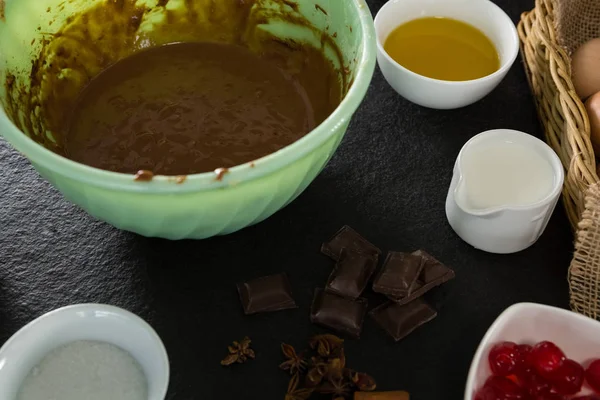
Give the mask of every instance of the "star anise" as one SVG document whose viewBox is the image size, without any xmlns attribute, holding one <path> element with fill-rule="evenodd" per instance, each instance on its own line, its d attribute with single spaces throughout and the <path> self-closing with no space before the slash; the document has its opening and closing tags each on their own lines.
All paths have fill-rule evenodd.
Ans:
<svg viewBox="0 0 600 400">
<path fill-rule="evenodd" d="M 314 389 L 310 388 L 300 388 L 300 378 L 299 373 L 295 373 L 292 377 L 289 383 L 287 392 L 284 400 L 307 400 L 313 393 Z"/>
<path fill-rule="evenodd" d="M 328 365 L 323 362 L 319 362 L 315 364 L 314 363 L 312 368 L 308 372 L 306 376 L 306 385 L 309 387 L 315 387 L 319 385 L 322 381 L 325 376 L 328 372 Z"/>
<path fill-rule="evenodd" d="M 306 361 L 301 354 L 299 356 L 296 352 L 293 346 L 283 343 L 281 346 L 282 351 L 287 360 L 285 361 L 279 366 L 282 370 L 289 371 L 292 375 L 297 373 L 302 372 L 306 369 L 307 365 Z"/>
<path fill-rule="evenodd" d="M 232 346 L 228 346 L 229 354 L 221 361 L 221 365 L 226 366 L 231 365 L 235 363 L 245 363 L 249 359 L 254 359 L 255 355 L 254 351 L 250 348 L 251 340 L 246 336 L 241 342 L 233 341 Z"/>
<path fill-rule="evenodd" d="M 334 399 L 345 399 L 350 397 L 353 392 L 352 384 L 344 379 L 335 379 L 333 380 L 329 380 L 321 384 L 316 390 L 318 393 L 327 394 L 331 394 Z"/>
<path fill-rule="evenodd" d="M 346 366 L 346 358 L 342 339 L 329 334 L 315 336 L 310 340 L 309 344 L 313 352 L 305 358 L 301 355 L 298 355 L 293 347 L 283 343 L 281 347 L 286 359 L 279 367 L 290 372 L 293 376 L 290 382 L 285 400 L 306 400 L 314 393 L 330 395 L 332 400 L 350 400 L 355 393 L 364 393 L 376 390 L 376 382 L 370 375 L 358 372 Z"/>
<path fill-rule="evenodd" d="M 322 357 L 329 357 L 339 349 L 342 349 L 343 347 L 344 340 L 334 335 L 328 334 L 314 336 L 310 341 L 310 347 L 314 350 Z"/>
<path fill-rule="evenodd" d="M 337 381 L 344 380 L 343 374 L 345 366 L 345 359 L 343 360 L 338 358 L 330 359 L 327 364 L 326 371 L 326 378 L 330 381 Z"/>
</svg>

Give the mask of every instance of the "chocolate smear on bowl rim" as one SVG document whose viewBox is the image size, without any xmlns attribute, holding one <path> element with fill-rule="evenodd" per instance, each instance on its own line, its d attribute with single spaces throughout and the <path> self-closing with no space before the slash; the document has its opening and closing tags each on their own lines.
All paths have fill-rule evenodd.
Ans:
<svg viewBox="0 0 600 400">
<path fill-rule="evenodd" d="M 299 6 L 298 3 L 291 0 L 282 0 L 282 3 L 286 5 L 296 12 L 299 10 Z"/>
<path fill-rule="evenodd" d="M 49 26 L 40 27 L 40 38 L 33 47 L 39 54 L 29 71 L 15 70 L 5 71 L 5 84 L 8 94 L 2 103 L 8 115 L 18 127 L 38 143 L 60 155 L 71 157 L 67 151 L 65 128 L 71 116 L 64 110 L 73 110 L 83 89 L 103 71 L 134 53 L 175 42 L 215 42 L 241 45 L 270 60 L 287 73 L 295 74 L 297 80 L 305 87 L 317 114 L 315 126 L 330 115 L 347 92 L 352 78 L 344 72 L 343 56 L 334 39 L 312 25 L 300 14 L 296 3 L 284 0 L 274 0 L 271 7 L 265 7 L 266 0 L 185 1 L 182 7 L 170 7 L 169 0 L 161 0 L 153 7 L 141 5 L 132 0 L 105 1 L 97 3 L 80 13 L 68 17 L 61 26 L 57 23 L 53 24 L 56 31 L 50 32 Z M 315 44 L 277 38 L 259 27 L 271 20 L 288 22 L 303 27 L 314 34 Z M 150 169 L 156 174 L 177 176 L 212 171 L 217 167 L 230 168 L 274 152 L 275 148 L 265 148 L 262 153 L 229 162 L 220 162 L 215 168 L 200 170 L 140 168 L 116 171 L 134 174 L 139 169 Z M 303 65 L 308 59 L 313 70 L 301 70 L 296 66 Z M 281 145 L 287 145 L 310 131 L 307 129 L 296 137 Z M 331 60 L 324 58 L 323 48 L 335 57 Z"/>
<path fill-rule="evenodd" d="M 326 15 L 328 15 L 328 13 L 323 7 L 318 4 L 315 4 L 315 9 L 321 12 Z"/>
<path fill-rule="evenodd" d="M 214 178 L 218 181 L 222 181 L 225 175 L 229 173 L 229 169 L 225 168 L 219 168 L 214 171 L 216 175 L 216 178 Z"/>
<path fill-rule="evenodd" d="M 154 177 L 154 173 L 151 171 L 145 170 L 141 170 L 136 173 L 136 174 L 134 178 L 135 181 L 144 182 L 148 182 L 152 181 Z"/>
</svg>

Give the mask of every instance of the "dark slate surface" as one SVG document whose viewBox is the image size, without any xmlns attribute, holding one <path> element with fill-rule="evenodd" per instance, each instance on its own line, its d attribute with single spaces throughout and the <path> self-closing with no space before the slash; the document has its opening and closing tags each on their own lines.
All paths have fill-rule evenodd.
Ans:
<svg viewBox="0 0 600 400">
<path fill-rule="evenodd" d="M 0 139 L 0 344 L 29 321 L 57 307 L 84 302 L 101 302 L 120 306 L 139 314 L 154 326 L 167 347 L 173 367 L 169 399 L 244 398 L 282 399 L 288 381 L 284 373 L 278 370 L 280 341 L 303 345 L 310 335 L 321 331 L 309 323 L 308 315 L 313 288 L 323 286 L 333 264 L 317 252 L 322 241 L 344 224 L 350 224 L 385 250 L 412 250 L 423 247 L 456 269 L 457 278 L 428 298 L 438 309 L 439 317 L 396 345 L 368 318 L 361 340 L 347 342 L 349 363 L 376 376 L 381 389 L 407 389 L 415 400 L 461 399 L 471 359 L 486 329 L 502 310 L 515 302 L 530 301 L 568 307 L 567 269 L 572 251 L 572 237 L 562 206 L 558 208 L 541 240 L 531 248 L 518 254 L 504 256 L 487 254 L 473 249 L 455 236 L 445 220 L 444 202 L 454 160 L 463 144 L 474 134 L 492 128 L 515 128 L 540 136 L 540 129 L 521 65 L 518 61 L 502 85 L 480 103 L 458 111 L 433 111 L 413 105 L 396 95 L 377 70 L 371 89 L 340 148 L 327 168 L 299 199 L 267 221 L 233 235 L 202 241 L 171 242 L 124 233 L 92 218 L 63 199 L 59 193 L 37 175 L 28 162 Z M 284 270 L 289 273 L 300 309 L 267 315 L 244 316 L 237 298 L 235 282 Z M 251 364 L 224 370 L 219 364 L 230 341 L 251 335 L 258 358 Z M 496 0 L 517 21 L 520 13 L 533 7 L 533 0 Z M 371 0 L 373 14 L 384 0 Z M 371 306 L 382 300 L 371 297 Z"/>
</svg>

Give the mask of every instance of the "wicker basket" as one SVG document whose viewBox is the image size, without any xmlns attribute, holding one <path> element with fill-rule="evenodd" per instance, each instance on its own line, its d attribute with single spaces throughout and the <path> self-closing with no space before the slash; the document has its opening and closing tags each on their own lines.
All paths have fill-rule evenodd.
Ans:
<svg viewBox="0 0 600 400">
<path fill-rule="evenodd" d="M 560 42 L 558 31 L 560 24 L 557 13 L 557 0 L 536 0 L 536 6 L 533 11 L 524 13 L 518 28 L 525 67 L 548 143 L 552 146 L 561 159 L 566 171 L 563 200 L 570 222 L 575 230 L 585 208 L 585 194 L 589 186 L 599 181 L 594 153 L 590 139 L 590 131 L 589 120 L 582 102 L 575 92 L 571 79 L 571 60 L 569 54 L 573 49 Z M 586 38 L 578 35 L 579 42 L 587 41 L 593 37 Z"/>
<path fill-rule="evenodd" d="M 584 105 L 575 92 L 571 78 L 571 55 L 582 43 L 600 36 L 600 0 L 536 0 L 536 9 L 523 14 L 518 28 L 525 68 L 548 143 L 552 146 L 561 159 L 566 171 L 565 185 L 563 191 L 563 202 L 573 228 L 576 232 L 574 256 L 569 268 L 570 306 L 575 311 L 600 321 L 600 185 L 596 167 L 596 161 L 590 138 L 590 124 Z"/>
</svg>

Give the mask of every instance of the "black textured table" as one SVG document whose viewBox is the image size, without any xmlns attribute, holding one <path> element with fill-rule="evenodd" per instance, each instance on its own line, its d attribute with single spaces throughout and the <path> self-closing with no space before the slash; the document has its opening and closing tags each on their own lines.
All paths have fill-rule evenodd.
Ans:
<svg viewBox="0 0 600 400">
<path fill-rule="evenodd" d="M 318 252 L 321 242 L 343 225 L 350 224 L 384 250 L 410 251 L 423 247 L 456 270 L 457 277 L 427 298 L 439 310 L 439 317 L 396 344 L 368 317 L 360 341 L 347 340 L 348 363 L 373 375 L 383 390 L 404 389 L 411 392 L 414 400 L 462 399 L 467 372 L 474 352 L 485 331 L 502 310 L 515 302 L 530 301 L 568 307 L 567 269 L 572 251 L 572 236 L 562 206 L 558 207 L 545 233 L 534 247 L 514 255 L 490 255 L 472 248 L 457 238 L 445 220 L 444 204 L 454 161 L 462 145 L 475 134 L 493 128 L 511 128 L 541 134 L 520 59 L 502 84 L 491 95 L 473 106 L 453 111 L 434 111 L 415 106 L 395 94 L 377 70 L 370 90 L 335 157 L 312 185 L 293 203 L 263 223 L 228 236 L 201 241 L 174 242 L 137 236 L 98 222 L 68 202 L 33 170 L 29 163 L 0 138 L 0 345 L 28 321 L 53 309 L 74 303 L 99 302 L 127 308 L 150 322 L 162 338 L 170 356 L 172 372 L 168 399 L 283 399 L 288 377 L 277 368 L 281 360 L 279 344 L 283 341 L 302 347 L 310 335 L 323 331 L 309 323 L 309 308 L 314 288 L 323 287 L 333 264 Z M 288 272 L 300 309 L 250 317 L 243 315 L 234 283 L 280 271 Z M 219 364 L 230 342 L 246 335 L 251 336 L 258 358 L 249 364 L 226 369 Z M 516 22 L 521 12 L 533 8 L 533 1 L 497 0 Z M 384 0 L 369 1 L 374 15 Z"/>
</svg>

